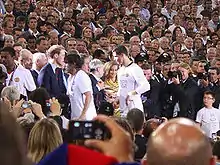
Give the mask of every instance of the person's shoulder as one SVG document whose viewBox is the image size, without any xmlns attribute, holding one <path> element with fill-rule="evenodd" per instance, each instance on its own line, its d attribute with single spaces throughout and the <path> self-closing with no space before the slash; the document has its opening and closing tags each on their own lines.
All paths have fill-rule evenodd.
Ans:
<svg viewBox="0 0 220 165">
<path fill-rule="evenodd" d="M 21 65 L 20 64 L 17 68 L 18 71 L 22 73 L 31 73 L 31 71 L 25 68 Z"/>
<path fill-rule="evenodd" d="M 198 115 L 200 113 L 202 113 L 207 110 L 204 106 L 203 108 L 202 108 L 198 111 Z"/>
<path fill-rule="evenodd" d="M 76 79 L 82 78 L 86 79 L 90 79 L 89 75 L 84 71 L 83 70 L 79 70 L 76 74 Z"/>
</svg>

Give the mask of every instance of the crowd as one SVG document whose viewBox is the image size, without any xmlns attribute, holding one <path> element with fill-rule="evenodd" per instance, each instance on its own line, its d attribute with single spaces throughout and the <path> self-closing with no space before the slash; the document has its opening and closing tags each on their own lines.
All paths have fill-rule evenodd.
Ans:
<svg viewBox="0 0 220 165">
<path fill-rule="evenodd" d="M 31 163 L 38 164 L 56 164 L 56 152 L 66 147 L 71 148 L 71 152 L 76 150 L 64 144 L 71 143 L 92 148 L 84 151 L 91 155 L 91 163 L 96 156 L 109 161 L 104 164 L 126 163 L 131 164 L 137 162 L 151 165 L 162 164 L 194 164 L 214 165 L 215 161 L 211 154 L 217 155 L 216 162 L 220 161 L 220 99 L 220 1 L 216 0 L 121 0 L 40 0 L 0 0 L 0 91 L 1 95 L 0 108 L 0 130 L 1 134 L 0 147 L 0 163 L 10 165 L 14 164 L 25 165 Z M 103 141 L 96 140 L 74 141 L 68 136 L 69 120 L 92 121 L 94 118 L 104 123 L 112 134 Z M 102 151 L 103 155 L 98 155 L 94 150 Z M 76 149 L 78 155 L 82 151 L 80 147 Z M 77 162 L 82 165 L 87 162 Z M 10 156 L 16 158 L 11 160 Z M 60 151 L 60 155 L 65 153 Z"/>
</svg>

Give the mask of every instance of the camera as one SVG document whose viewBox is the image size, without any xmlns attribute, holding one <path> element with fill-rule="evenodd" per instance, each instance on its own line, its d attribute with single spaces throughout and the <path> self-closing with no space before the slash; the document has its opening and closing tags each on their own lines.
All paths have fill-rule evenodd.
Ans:
<svg viewBox="0 0 220 165">
<path fill-rule="evenodd" d="M 179 77 L 180 81 L 182 79 L 182 75 L 180 71 L 178 70 L 176 71 L 169 71 L 167 75 L 169 79 L 175 78 Z"/>
<path fill-rule="evenodd" d="M 46 106 L 48 107 L 52 106 L 51 105 L 49 100 L 46 100 Z"/>
<path fill-rule="evenodd" d="M 69 124 L 69 128 L 68 133 L 69 139 L 74 140 L 78 140 L 93 139 L 104 140 L 104 136 L 106 135 L 107 129 L 103 123 L 96 121 L 70 121 Z"/>
<path fill-rule="evenodd" d="M 198 73 L 197 76 L 197 78 L 201 80 L 201 79 L 205 80 L 209 80 L 210 75 L 207 73 Z"/>
<path fill-rule="evenodd" d="M 31 103 L 27 101 L 26 102 L 25 100 L 21 106 L 23 109 L 31 108 Z"/>
</svg>

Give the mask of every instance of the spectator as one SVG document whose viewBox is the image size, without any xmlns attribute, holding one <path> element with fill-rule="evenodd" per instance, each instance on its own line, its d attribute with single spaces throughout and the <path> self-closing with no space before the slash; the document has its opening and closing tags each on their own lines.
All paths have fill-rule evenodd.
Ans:
<svg viewBox="0 0 220 165">
<path fill-rule="evenodd" d="M 52 119 L 42 119 L 35 124 L 30 133 L 28 141 L 28 156 L 30 160 L 34 163 L 37 163 L 42 159 L 49 153 L 56 149 L 57 147 L 63 143 L 62 136 L 58 126 L 56 122 Z M 50 138 L 53 137 L 53 139 Z"/>
<path fill-rule="evenodd" d="M 6 67 L 9 74 L 7 79 L 6 82 L 6 86 L 8 86 L 12 85 L 17 87 L 20 93 L 22 98 L 26 98 L 27 100 L 27 91 L 31 91 L 30 92 L 36 89 L 36 87 L 32 76 L 31 75 L 30 71 L 24 68 L 22 65 L 16 66 L 14 62 L 15 54 L 15 52 L 13 48 L 9 47 L 5 47 L 5 48 L 1 50 L 1 61 Z"/>
<path fill-rule="evenodd" d="M 203 102 L 205 106 L 205 107 L 199 110 L 196 117 L 196 122 L 198 122 L 199 123 L 201 127 L 205 132 L 208 137 L 213 138 L 213 134 L 214 134 L 219 130 L 220 130 L 219 126 L 220 116 L 219 110 L 213 107 L 213 103 L 215 102 L 215 94 L 212 92 L 207 91 L 207 92 L 204 93 Z"/>
<path fill-rule="evenodd" d="M 127 119 L 133 129 L 133 130 L 135 134 L 135 144 L 137 145 L 137 149 L 135 153 L 135 160 L 140 161 L 144 156 L 146 152 L 146 147 L 147 141 L 145 137 L 142 134 L 144 126 L 145 117 L 143 112 L 137 109 L 132 109 L 128 112 L 127 117 Z"/>
<path fill-rule="evenodd" d="M 148 145 L 146 159 L 143 163 L 145 165 L 146 163 L 150 165 L 155 164 L 161 165 L 172 164 L 180 164 L 185 160 L 191 164 L 196 160 L 196 164 L 201 164 L 208 165 L 213 164 L 212 149 L 209 141 L 207 137 L 203 133 L 196 125 L 196 124 L 189 120 L 181 118 L 182 119 L 175 119 L 171 120 L 157 129 L 150 138 L 148 142 Z M 170 136 L 170 128 L 177 129 L 179 131 L 173 132 L 173 136 Z M 181 150 L 183 146 L 187 147 L 183 150 Z M 155 153 L 157 155 L 155 158 Z M 159 141 L 156 139 L 160 139 Z"/>
</svg>

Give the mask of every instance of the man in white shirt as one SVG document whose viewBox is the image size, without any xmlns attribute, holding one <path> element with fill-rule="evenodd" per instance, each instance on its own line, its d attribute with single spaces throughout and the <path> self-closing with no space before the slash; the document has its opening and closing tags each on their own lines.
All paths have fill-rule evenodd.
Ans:
<svg viewBox="0 0 220 165">
<path fill-rule="evenodd" d="M 7 69 L 8 73 L 8 77 L 6 80 L 6 86 L 16 86 L 22 96 L 23 97 L 27 99 L 27 91 L 34 91 L 36 88 L 36 84 L 35 86 L 34 80 L 32 76 L 30 71 L 26 69 L 21 65 L 16 66 L 15 62 L 14 64 L 15 53 L 14 49 L 10 47 L 6 47 L 1 50 L 1 59 L 0 63 L 4 64 Z"/>
<path fill-rule="evenodd" d="M 150 85 L 145 76 L 144 75 L 143 70 L 136 64 L 131 61 L 128 55 L 129 55 L 128 51 L 126 47 L 122 45 L 117 46 L 115 49 L 113 53 L 113 54 L 115 58 L 120 65 L 122 65 L 120 69 L 118 71 L 118 76 L 119 88 L 118 93 L 120 105 L 120 109 L 122 116 L 126 116 L 129 110 L 133 108 L 137 108 L 143 111 L 143 105 L 141 99 L 141 94 L 149 90 L 150 90 Z"/>
<path fill-rule="evenodd" d="M 213 103 L 215 102 L 215 95 L 213 92 L 209 91 L 208 91 L 204 93 L 203 101 L 205 106 L 205 107 L 198 111 L 196 118 L 196 122 L 198 122 L 208 137 L 212 138 L 213 134 L 220 130 L 220 110 L 217 109 L 213 107 Z"/>
<path fill-rule="evenodd" d="M 92 120 L 97 115 L 93 99 L 93 95 L 92 84 L 90 79 L 87 73 L 88 72 L 89 64 L 90 60 L 89 57 L 84 57 L 80 58 L 80 56 L 75 54 L 70 54 L 65 58 L 66 64 L 66 71 L 71 74 L 70 75 L 68 79 L 68 86 L 67 93 L 70 99 L 71 109 L 71 119 L 90 120 Z"/>
</svg>

